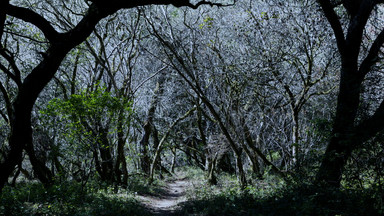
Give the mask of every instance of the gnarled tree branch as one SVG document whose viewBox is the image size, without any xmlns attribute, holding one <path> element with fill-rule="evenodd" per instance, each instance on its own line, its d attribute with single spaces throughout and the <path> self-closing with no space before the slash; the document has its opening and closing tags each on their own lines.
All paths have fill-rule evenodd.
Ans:
<svg viewBox="0 0 384 216">
<path fill-rule="evenodd" d="M 9 5 L 6 9 L 6 13 L 11 16 L 18 18 L 26 22 L 28 22 L 34 25 L 42 31 L 45 36 L 49 41 L 56 41 L 59 34 L 53 27 L 49 21 L 39 14 L 29 9 L 25 8 L 18 7 L 13 5 Z"/>
<path fill-rule="evenodd" d="M 371 68 L 378 60 L 378 55 L 384 43 L 384 29 L 383 29 L 372 44 L 368 54 L 364 60 L 361 64 L 359 71 L 359 73 L 363 78 L 368 72 L 369 74 Z"/>
<path fill-rule="evenodd" d="M 343 29 L 336 13 L 334 10 L 334 7 L 329 0 L 318 0 L 323 11 L 335 34 L 335 35 L 337 42 L 338 49 L 341 54 L 343 54 L 345 49 L 346 44 Z"/>
</svg>

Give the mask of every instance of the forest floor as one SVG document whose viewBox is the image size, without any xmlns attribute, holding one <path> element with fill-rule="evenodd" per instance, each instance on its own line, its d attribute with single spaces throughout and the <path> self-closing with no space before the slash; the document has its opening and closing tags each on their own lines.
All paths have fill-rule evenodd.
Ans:
<svg viewBox="0 0 384 216">
<path fill-rule="evenodd" d="M 167 181 L 166 184 L 158 194 L 151 194 L 137 195 L 138 200 L 140 200 L 145 207 L 147 207 L 150 212 L 154 215 L 163 216 L 174 215 L 178 215 L 177 211 L 179 208 L 178 204 L 182 203 L 182 202 L 186 201 L 186 189 L 192 184 L 185 178 L 181 178 L 183 179 L 179 179 L 171 180 Z"/>
<path fill-rule="evenodd" d="M 100 216 L 113 215 L 158 216 L 195 216 L 214 215 L 237 216 L 264 215 L 370 215 L 384 215 L 383 200 L 384 195 L 382 189 L 373 190 L 325 188 L 321 186 L 312 185 L 300 182 L 289 185 L 279 177 L 267 175 L 263 180 L 249 178 L 249 184 L 243 191 L 238 183 L 236 175 L 218 173 L 218 184 L 214 186 L 207 184 L 204 171 L 198 168 L 188 167 L 179 170 L 172 176 L 164 176 L 165 179 L 157 179 L 150 186 L 144 176 L 133 176 L 130 180 L 127 188 L 121 187 L 117 188 L 113 185 L 103 184 L 95 180 L 86 185 L 73 181 L 63 182 L 47 189 L 39 182 L 26 181 L 17 183 L 15 187 L 7 185 L 0 195 L 0 215 L 91 215 Z"/>
</svg>

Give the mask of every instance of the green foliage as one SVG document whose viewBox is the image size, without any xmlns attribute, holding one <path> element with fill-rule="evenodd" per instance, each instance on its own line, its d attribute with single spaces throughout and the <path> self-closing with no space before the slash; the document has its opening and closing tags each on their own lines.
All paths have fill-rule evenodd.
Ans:
<svg viewBox="0 0 384 216">
<path fill-rule="evenodd" d="M 177 173 L 181 173 L 180 176 L 181 174 L 180 178 L 183 178 L 192 179 L 196 181 L 204 181 L 206 173 L 201 169 L 196 167 L 190 166 L 185 166 L 183 167 L 179 167 L 175 170 L 177 170 Z"/>
<path fill-rule="evenodd" d="M 99 85 L 95 85 L 93 90 L 88 89 L 76 94 L 71 95 L 68 99 L 55 98 L 49 102 L 46 108 L 40 111 L 44 120 L 53 126 L 58 127 L 59 123 L 64 126 L 64 138 L 71 143 L 85 143 L 85 145 L 75 145 L 86 151 L 90 148 L 92 143 L 104 144 L 100 142 L 100 129 L 107 129 L 108 134 L 112 134 L 117 132 L 131 123 L 133 111 L 132 107 L 132 103 L 128 98 L 124 97 L 115 96 L 104 87 Z M 55 121 L 52 120 L 54 117 Z"/>
<path fill-rule="evenodd" d="M 256 215 L 264 216 L 275 215 L 361 215 L 383 215 L 382 202 L 383 194 L 376 190 L 360 190 L 325 188 L 299 182 L 287 184 L 280 179 L 268 175 L 263 181 L 259 180 L 251 180 L 249 185 L 242 191 L 234 176 L 226 174 L 218 176 L 219 182 L 217 186 L 212 186 L 202 183 L 194 183 L 194 187 L 188 191 L 189 201 L 185 202 L 182 209 L 179 211 L 180 215 Z"/>
<path fill-rule="evenodd" d="M 151 183 L 151 184 L 148 183 L 148 179 L 145 176 L 141 175 L 134 175 L 129 178 L 127 188 L 130 191 L 136 194 L 155 195 L 155 196 L 159 194 L 164 194 L 165 192 L 163 188 L 166 184 L 164 182 L 157 179 L 152 182 Z"/>
<path fill-rule="evenodd" d="M 116 117 L 116 113 L 120 113 L 122 111 L 126 111 L 128 115 L 131 115 L 133 111 L 132 108 L 132 102 L 125 97 L 121 97 L 113 96 L 111 92 L 107 91 L 105 87 L 101 87 L 97 85 L 95 90 L 91 91 L 83 91 L 79 94 L 75 94 L 70 96 L 70 98 L 66 100 L 57 98 L 50 101 L 46 109 L 40 112 L 43 114 L 47 114 L 53 116 L 59 116 L 65 119 L 70 119 L 76 124 L 80 124 L 83 117 L 84 118 L 101 118 L 106 116 Z"/>
<path fill-rule="evenodd" d="M 240 191 L 235 188 L 227 189 L 221 193 L 190 201 L 185 203 L 183 210 L 184 214 L 215 215 L 294 215 L 380 215 L 383 213 L 379 204 L 382 204 L 380 200 L 375 198 L 376 196 L 368 191 L 340 191 L 336 189 L 331 189 L 317 188 L 310 186 L 302 186 L 289 187 L 281 189 L 277 189 L 267 196 L 257 192 L 257 188 L 253 186 L 247 187 L 245 191 Z"/>
<path fill-rule="evenodd" d="M 92 183 L 84 188 L 78 183 L 74 182 L 67 182 L 62 184 L 53 186 L 46 191 L 41 184 L 35 183 L 23 183 L 18 185 L 14 188 L 10 187 L 5 187 L 0 197 L 0 215 L 79 215 L 150 215 L 140 203 L 135 200 L 131 192 L 126 190 L 122 190 L 117 193 L 113 193 L 99 188 L 92 187 Z"/>
<path fill-rule="evenodd" d="M 343 178 L 342 185 L 347 188 L 354 189 L 373 189 L 382 193 L 384 193 L 384 172 L 383 174 L 384 163 L 383 159 L 384 155 L 384 148 L 383 144 L 384 138 L 384 133 L 380 133 L 375 137 L 368 141 L 359 149 L 354 151 L 351 158 L 348 162 L 345 170 L 343 174 Z"/>
<path fill-rule="evenodd" d="M 201 29 L 205 28 L 204 27 L 208 28 L 212 28 L 213 27 L 213 23 L 214 19 L 212 17 L 206 16 L 203 21 L 204 22 L 200 24 L 199 27 Z"/>
<path fill-rule="evenodd" d="M 321 137 L 321 142 L 325 142 L 328 141 L 331 135 L 332 128 L 333 122 L 327 119 L 321 119 L 319 118 L 312 121 L 313 125 L 314 125 L 312 129 L 307 132 L 309 133 L 313 133 L 318 136 Z"/>
<path fill-rule="evenodd" d="M 249 179 L 250 184 L 242 191 L 234 175 L 224 174 L 218 175 L 218 186 L 210 186 L 203 181 L 204 173 L 196 169 L 184 168 L 176 171 L 182 176 L 192 182 L 193 187 L 188 189 L 187 194 L 188 201 L 184 202 L 176 215 L 253 215 L 257 216 L 288 215 L 367 215 L 374 216 L 383 214 L 383 193 L 373 188 L 364 190 L 348 189 L 325 188 L 299 182 L 286 185 L 281 179 L 270 176 L 262 181 Z M 84 186 L 76 182 L 66 182 L 54 185 L 46 191 L 40 183 L 20 183 L 13 187 L 6 186 L 0 196 L 0 215 L 138 215 L 151 215 L 147 209 L 134 198 L 135 194 L 148 194 L 153 196 L 166 193 L 163 190 L 164 182 L 158 181 L 151 185 L 148 185 L 144 175 L 131 175 L 126 188 L 93 180 Z"/>
</svg>

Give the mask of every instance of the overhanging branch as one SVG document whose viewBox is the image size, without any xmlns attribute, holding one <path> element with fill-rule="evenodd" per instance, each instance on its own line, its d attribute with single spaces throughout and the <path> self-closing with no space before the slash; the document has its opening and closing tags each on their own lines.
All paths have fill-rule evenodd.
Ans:
<svg viewBox="0 0 384 216">
<path fill-rule="evenodd" d="M 376 135 L 380 131 L 384 130 L 384 100 L 383 100 L 380 105 L 372 116 L 359 124 L 355 128 L 354 139 L 358 141 L 357 144 L 360 144 L 365 142 Z M 351 148 L 355 148 L 359 146 L 354 146 Z"/>
<path fill-rule="evenodd" d="M 2 37 L 2 36 L 4 32 L 3 32 L 5 24 L 6 17 L 6 13 L 7 13 L 6 9 L 9 4 L 9 0 L 6 1 L 2 0 L 4 1 L 0 1 L 0 41 Z"/>
<path fill-rule="evenodd" d="M 334 12 L 334 7 L 329 0 L 318 0 L 322 9 L 324 13 L 334 32 L 337 42 L 337 44 L 340 54 L 343 55 L 345 46 L 346 45 L 345 40 L 344 32 L 339 19 L 335 11 Z"/>
<path fill-rule="evenodd" d="M 41 30 L 47 39 L 52 42 L 56 39 L 59 34 L 53 27 L 50 22 L 45 19 L 44 17 L 37 13 L 29 9 L 25 8 L 17 7 L 18 6 L 9 5 L 6 10 L 6 13 L 11 16 L 18 18 L 26 22 L 30 23 L 34 25 Z"/>
<path fill-rule="evenodd" d="M 194 5 L 190 3 L 188 4 L 190 5 L 181 5 L 183 6 L 187 6 L 193 8 L 193 9 L 197 9 L 199 6 L 204 5 L 208 5 L 212 7 L 215 6 L 221 7 L 226 6 L 233 6 L 235 4 L 235 0 L 234 1 L 232 4 L 228 4 L 216 3 L 211 2 L 203 0 L 204 1 L 199 1 L 198 3 Z"/>
<path fill-rule="evenodd" d="M 371 47 L 367 56 L 361 64 L 359 71 L 359 74 L 363 77 L 369 72 L 371 68 L 378 60 L 378 55 L 382 46 L 383 46 L 384 42 L 384 28 L 377 37 L 373 43 Z"/>
<path fill-rule="evenodd" d="M 196 9 L 200 6 L 205 5 L 222 7 L 225 6 L 230 6 L 235 4 L 236 0 L 233 0 L 233 3 L 229 4 L 216 3 L 214 2 L 204 0 L 200 1 L 195 4 L 193 4 L 188 0 L 139 0 L 135 1 L 131 0 L 129 1 L 115 0 L 104 1 L 106 0 L 87 0 L 89 1 L 97 4 L 101 6 L 103 6 L 99 8 L 120 9 L 127 8 L 131 8 L 139 6 L 152 5 L 173 5 L 176 7 L 189 7 L 195 9 Z"/>
</svg>

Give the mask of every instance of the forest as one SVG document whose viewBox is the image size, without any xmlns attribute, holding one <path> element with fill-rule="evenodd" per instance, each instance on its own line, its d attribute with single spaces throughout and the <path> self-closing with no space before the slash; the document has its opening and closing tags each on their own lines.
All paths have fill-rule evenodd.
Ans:
<svg viewBox="0 0 384 216">
<path fill-rule="evenodd" d="M 384 0 L 378 0 L 59 0 L 0 0 L 0 215 L 141 215 L 258 215 L 262 216 L 277 215 L 384 215 Z"/>
</svg>

